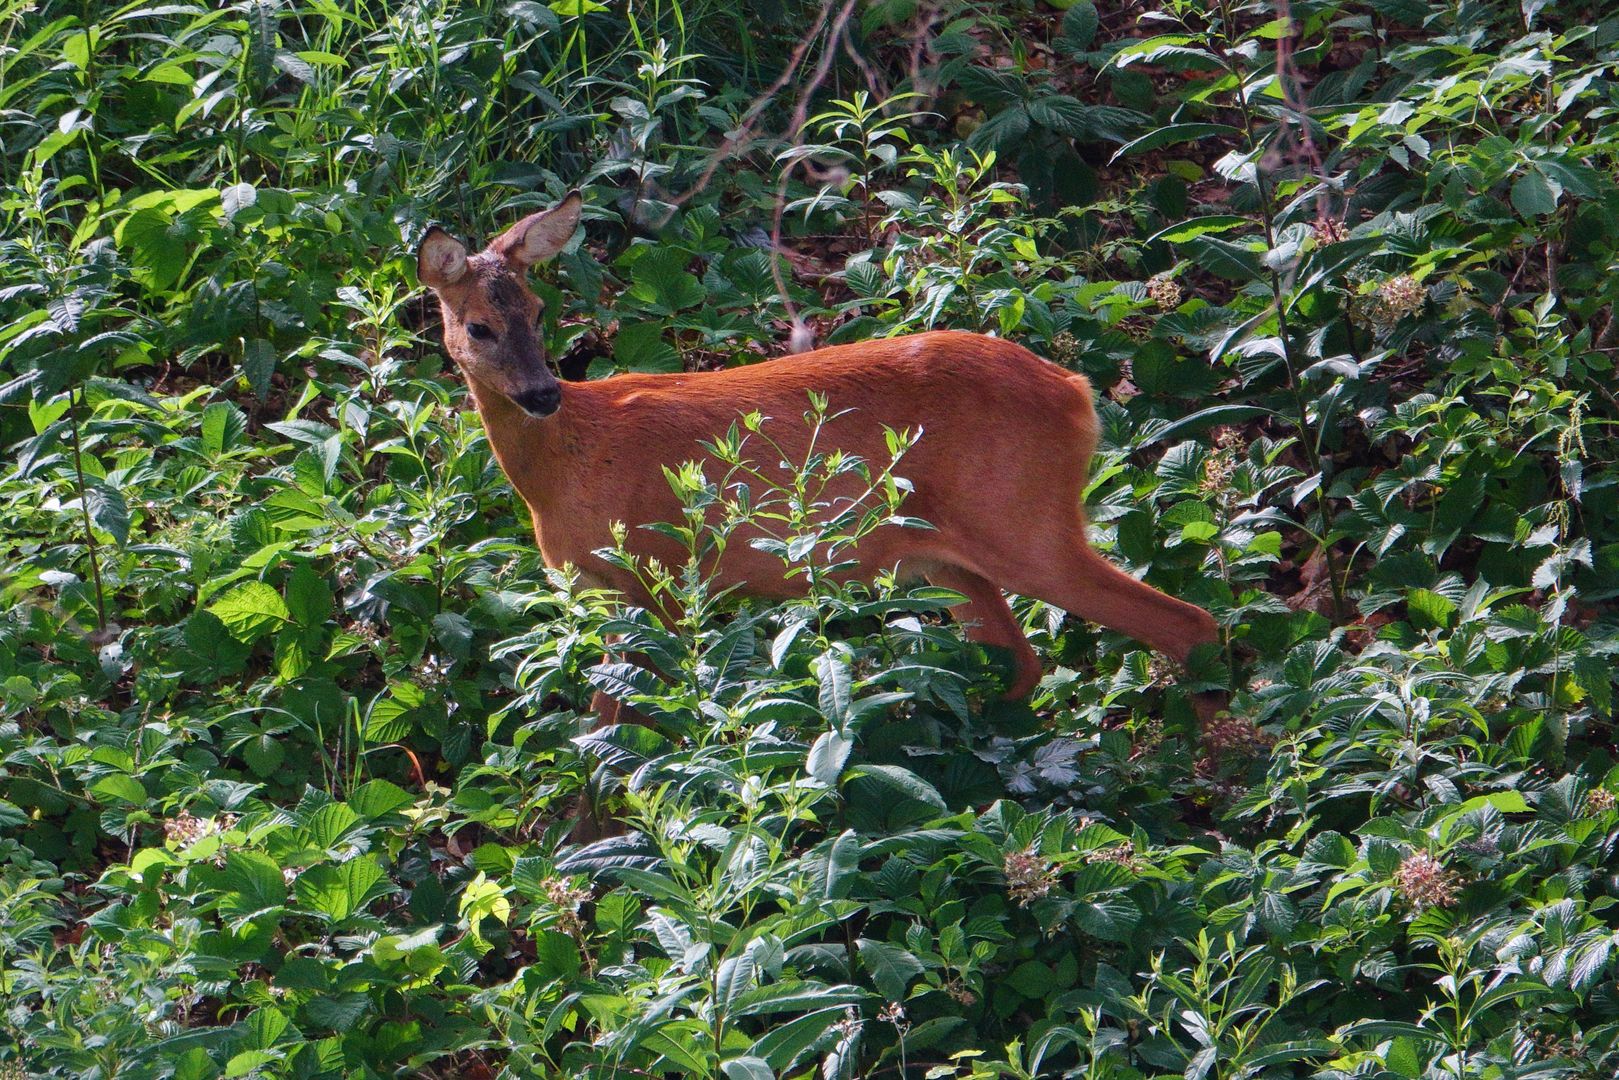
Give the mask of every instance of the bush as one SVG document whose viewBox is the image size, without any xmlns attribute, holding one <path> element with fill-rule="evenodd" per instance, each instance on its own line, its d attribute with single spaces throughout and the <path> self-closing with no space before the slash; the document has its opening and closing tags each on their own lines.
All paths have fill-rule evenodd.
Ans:
<svg viewBox="0 0 1619 1080">
<path fill-rule="evenodd" d="M 48 0 L 0 11 L 0 103 L 6 127 L 0 303 L 0 522 L 0 1075 L 114 1077 L 528 1076 L 1274 1078 L 1600 1078 L 1619 1069 L 1613 722 L 1616 570 L 1614 102 L 1619 23 L 1581 3 L 1171 3 L 1149 11 L 1058 5 L 723 3 L 67 5 Z M 766 419 L 742 414 L 701 463 L 670 459 L 687 566 L 633 565 L 670 605 L 643 612 L 543 565 L 410 278 L 414 245 L 431 221 L 480 238 L 578 184 L 588 195 L 586 238 L 540 279 L 544 340 L 567 378 L 715 368 L 782 352 L 794 324 L 832 343 L 940 326 L 1011 336 L 1093 380 L 1104 430 L 1087 497 L 1095 542 L 1118 564 L 1218 615 L 1227 648 L 1191 678 L 1234 688 L 1231 714 L 1201 732 L 1168 672 L 1136 645 L 1023 599 L 1015 606 L 1050 672 L 1029 703 L 1001 701 L 1006 660 L 968 642 L 945 613 L 953 593 L 889 580 L 849 587 L 832 570 L 870 529 L 907 528 L 904 432 L 886 462 L 827 453 L 777 469 Z M 749 523 L 808 585 L 805 600 L 771 605 L 718 594 L 712 560 Z M 568 839 L 580 795 L 615 805 L 628 832 L 587 846 Z M 597 690 L 656 722 L 595 728 Z M 831 504 L 824 483 L 852 473 L 870 490 L 856 506 Z M 652 656 L 658 672 L 615 662 L 614 647 Z M 811 425 L 841 403 L 806 401 Z"/>
</svg>

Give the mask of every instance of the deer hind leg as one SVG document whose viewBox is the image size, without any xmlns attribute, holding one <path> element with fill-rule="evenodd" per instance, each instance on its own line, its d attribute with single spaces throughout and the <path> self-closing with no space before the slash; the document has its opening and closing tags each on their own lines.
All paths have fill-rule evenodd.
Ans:
<svg viewBox="0 0 1619 1080">
<path fill-rule="evenodd" d="M 1037 597 L 1068 612 L 1133 638 L 1183 665 L 1197 645 L 1219 641 L 1218 624 L 1205 610 L 1170 596 L 1123 572 L 1076 537 L 1041 559 L 1022 561 L 999 582 L 1012 591 Z M 1201 693 L 1194 698 L 1194 709 L 1205 726 L 1227 705 L 1224 693 Z"/>
<path fill-rule="evenodd" d="M 1006 699 L 1018 699 L 1029 696 L 1042 676 L 1041 663 L 1001 592 L 992 582 L 968 570 L 951 566 L 932 571 L 927 575 L 932 583 L 962 593 L 968 600 L 950 608 L 953 618 L 967 625 L 967 636 L 971 640 L 1009 650 L 1015 665 L 1013 679 L 1005 694 Z"/>
<path fill-rule="evenodd" d="M 575 824 L 569 837 L 574 843 L 587 844 L 605 838 L 622 835 L 625 831 L 623 824 L 597 802 L 591 785 L 588 783 L 578 796 L 573 813 Z M 596 691 L 592 697 L 591 710 L 595 718 L 590 730 L 594 731 L 620 724 L 635 724 L 648 727 L 656 727 L 654 722 L 631 706 L 625 704 L 603 691 Z M 639 653 L 625 653 L 619 659 L 656 671 L 650 660 Z"/>
</svg>

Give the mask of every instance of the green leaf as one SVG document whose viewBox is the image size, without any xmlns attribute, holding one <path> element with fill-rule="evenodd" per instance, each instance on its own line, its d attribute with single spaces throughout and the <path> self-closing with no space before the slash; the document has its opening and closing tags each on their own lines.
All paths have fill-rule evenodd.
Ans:
<svg viewBox="0 0 1619 1080">
<path fill-rule="evenodd" d="M 852 749 L 852 742 L 836 731 L 830 730 L 822 733 L 811 747 L 806 762 L 806 772 L 813 778 L 829 787 L 836 788 L 844 765 Z"/>
<path fill-rule="evenodd" d="M 115 773 L 99 778 L 86 789 L 100 801 L 111 801 L 133 806 L 144 806 L 148 798 L 146 790 L 140 781 L 131 776 L 121 773 Z"/>
<path fill-rule="evenodd" d="M 238 747 L 238 751 L 254 775 L 262 778 L 270 776 L 278 770 L 285 760 L 286 754 L 277 735 L 269 733 L 263 733 L 249 738 Z"/>
<path fill-rule="evenodd" d="M 85 493 L 85 505 L 92 524 L 98 530 L 112 537 L 115 543 L 121 546 L 127 543 L 130 525 L 129 511 L 122 492 L 100 483 L 90 485 Z"/>
<path fill-rule="evenodd" d="M 1229 137 L 1239 134 L 1239 130 L 1229 125 L 1203 122 L 1163 125 L 1127 143 L 1115 152 L 1109 163 L 1116 162 L 1123 157 L 1164 147 L 1214 137 Z M 1242 225 L 1250 224 L 1249 219 L 1229 216 Z M 1162 239 L 1162 232 L 1152 239 Z"/>
<path fill-rule="evenodd" d="M 706 293 L 701 281 L 683 268 L 690 256 L 678 248 L 671 246 L 653 248 L 635 260 L 631 269 L 632 283 L 625 295 L 656 315 L 669 316 L 704 303 Z"/>
<path fill-rule="evenodd" d="M 1537 169 L 1531 168 L 1518 178 L 1511 187 L 1510 196 L 1513 207 L 1526 218 L 1555 212 L 1563 188 Z"/>
<path fill-rule="evenodd" d="M 336 848 L 362 821 L 361 817 L 346 804 L 333 802 L 324 804 L 310 814 L 303 826 L 303 831 L 312 846 L 324 850 Z"/>
<path fill-rule="evenodd" d="M 238 586 L 211 604 L 207 610 L 221 621 L 234 638 L 245 643 L 250 643 L 285 624 L 290 618 L 287 607 L 280 594 L 269 585 L 259 581 L 250 581 Z"/>
<path fill-rule="evenodd" d="M 425 700 L 420 689 L 412 683 L 396 683 L 391 685 L 388 692 L 375 698 L 365 718 L 364 733 L 366 739 L 374 743 L 391 743 L 400 741 L 410 734 L 414 726 L 417 711 Z"/>
<path fill-rule="evenodd" d="M 819 685 L 818 701 L 821 713 L 831 723 L 841 728 L 848 722 L 850 715 L 852 688 L 852 679 L 848 658 L 837 652 L 829 652 L 822 656 L 818 665 Z"/>
<path fill-rule="evenodd" d="M 1187 220 L 1161 230 L 1148 238 L 1147 243 L 1182 243 L 1210 233 L 1225 232 L 1253 225 L 1249 218 L 1232 215 L 1210 215 Z"/>
<path fill-rule="evenodd" d="M 415 796 L 388 780 L 378 779 L 367 782 L 351 792 L 347 800 L 348 806 L 356 813 L 366 819 L 375 819 L 414 804 Z"/>
<path fill-rule="evenodd" d="M 1184 242 L 1189 254 L 1200 267 L 1221 277 L 1244 283 L 1262 279 L 1265 274 L 1260 254 L 1245 244 L 1228 241 L 1213 236 L 1199 235 Z"/>
<path fill-rule="evenodd" d="M 332 594 L 325 578 L 305 564 L 300 564 L 294 568 L 287 581 L 285 599 L 287 618 L 302 627 L 312 629 L 321 629 L 329 622 L 334 607 Z"/>
<path fill-rule="evenodd" d="M 850 777 L 867 777 L 908 798 L 924 803 L 941 811 L 948 811 L 948 806 L 935 787 L 913 772 L 900 766 L 871 763 L 861 763 L 850 770 Z"/>
<path fill-rule="evenodd" d="M 1089 49 L 1094 41 L 1099 25 L 1099 14 L 1091 0 L 1079 0 L 1063 16 L 1059 36 L 1054 43 L 1057 48 L 1071 55 L 1075 55 Z"/>
<path fill-rule="evenodd" d="M 736 999 L 743 993 L 751 989 L 757 981 L 759 969 L 752 954 L 745 951 L 739 954 L 727 957 L 720 963 L 715 980 L 715 1003 L 718 1008 L 728 1013 Z"/>
<path fill-rule="evenodd" d="M 1407 608 L 1413 624 L 1424 629 L 1448 627 L 1457 610 L 1456 603 L 1444 595 L 1425 588 L 1411 590 L 1407 598 Z"/>
<path fill-rule="evenodd" d="M 211 611 L 200 609 L 192 613 L 185 623 L 184 639 L 189 655 L 186 659 L 189 675 L 205 682 L 213 682 L 232 676 L 240 671 L 251 651 L 250 646 L 235 639 L 224 624 Z"/>
<path fill-rule="evenodd" d="M 1033 100 L 1027 107 L 1029 120 L 1033 123 L 1081 141 L 1106 141 L 1127 142 L 1148 119 L 1142 114 L 1115 106 L 1085 104 L 1067 95 L 1052 95 Z"/>
<path fill-rule="evenodd" d="M 1030 124 L 1030 117 L 1027 108 L 1021 104 L 1014 104 L 995 114 L 973 131 L 967 141 L 968 146 L 981 152 L 989 150 L 1002 150 L 1014 145 L 1027 134 Z"/>
<path fill-rule="evenodd" d="M 1193 68 L 1214 69 L 1223 67 L 1218 57 L 1198 46 L 1206 39 L 1199 34 L 1167 34 L 1129 43 L 1115 52 L 1109 62 L 1110 66 L 1121 68 L 1137 63 L 1163 66 L 1173 70 Z"/>
<path fill-rule="evenodd" d="M 1418 1043 L 1408 1036 L 1401 1035 L 1390 1041 L 1389 1047 L 1384 1056 L 1384 1064 L 1393 1073 L 1408 1080 L 1420 1080 L 1424 1070 L 1424 1056 L 1419 1049 Z"/>
<path fill-rule="evenodd" d="M 16 828 L 26 826 L 29 820 L 28 816 L 20 807 L 4 798 L 0 798 L 0 828 Z"/>
<path fill-rule="evenodd" d="M 732 1013 L 735 1018 L 801 1011 L 807 1008 L 831 1005 L 845 1006 L 857 1003 L 866 997 L 865 992 L 851 986 L 829 986 L 817 982 L 789 979 L 749 991 L 736 999 Z"/>
<path fill-rule="evenodd" d="M 261 338 L 252 338 L 243 340 L 242 351 L 242 373 L 256 396 L 262 400 L 268 395 L 276 365 L 276 354 L 271 342 Z"/>
<path fill-rule="evenodd" d="M 830 900 L 847 896 L 857 872 L 862 845 L 853 830 L 845 830 L 828 847 L 823 888 L 823 895 Z"/>
<path fill-rule="evenodd" d="M 1255 912 L 1261 926 L 1270 934 L 1282 936 L 1289 935 L 1297 924 L 1299 916 L 1297 908 L 1290 899 L 1280 892 L 1272 890 L 1265 890 L 1260 893 L 1255 905 Z"/>
<path fill-rule="evenodd" d="M 218 878 L 221 893 L 219 907 L 222 914 L 233 920 L 252 918 L 281 908 L 286 901 L 287 889 L 280 866 L 266 855 L 251 851 L 230 851 L 226 857 L 226 863 Z"/>
<path fill-rule="evenodd" d="M 878 990 L 889 1002 L 904 1001 L 910 981 L 921 975 L 924 969 L 920 960 L 906 950 L 886 942 L 861 937 L 856 944 L 861 965 L 871 977 Z"/>
<path fill-rule="evenodd" d="M 301 907 L 314 911 L 335 922 L 346 919 L 373 900 L 389 891 L 383 870 L 369 857 L 359 857 L 337 865 L 321 865 L 305 871 L 297 877 L 294 887 L 295 895 Z"/>
<path fill-rule="evenodd" d="M 1004 982 L 1023 997 L 1040 1001 L 1059 988 L 1050 965 L 1031 960 L 1018 965 L 1005 978 Z"/>
<path fill-rule="evenodd" d="M 1237 424 L 1263 416 L 1277 415 L 1274 410 L 1252 405 L 1218 405 L 1199 410 L 1168 424 L 1151 429 L 1151 433 L 1136 443 L 1135 448 L 1140 449 L 1167 442 L 1173 442 L 1191 434 L 1216 426 Z"/>
<path fill-rule="evenodd" d="M 774 1028 L 755 1042 L 752 1048 L 752 1055 L 763 1059 L 778 1072 L 786 1071 L 825 1036 L 830 1029 L 844 1019 L 845 1006 L 837 1005 L 818 1009 Z"/>
<path fill-rule="evenodd" d="M 1456 812 L 1460 814 L 1473 813 L 1487 806 L 1503 814 L 1520 813 L 1529 812 L 1532 808 L 1522 793 L 1517 791 L 1499 791 L 1471 798 L 1462 803 Z"/>
<path fill-rule="evenodd" d="M 750 1055 L 732 1059 L 723 1063 L 721 1069 L 728 1080 L 775 1080 L 775 1076 L 768 1061 L 762 1058 Z"/>
<path fill-rule="evenodd" d="M 628 371 L 646 373 L 668 373 L 683 370 L 679 353 L 664 339 L 662 324 L 652 322 L 622 324 L 614 340 L 613 356 L 618 365 Z"/>
<path fill-rule="evenodd" d="M 302 1006 L 302 1014 L 318 1029 L 327 1031 L 344 1032 L 355 1026 L 371 1009 L 371 1000 L 368 994 L 356 992 L 333 996 L 317 996 Z"/>
</svg>

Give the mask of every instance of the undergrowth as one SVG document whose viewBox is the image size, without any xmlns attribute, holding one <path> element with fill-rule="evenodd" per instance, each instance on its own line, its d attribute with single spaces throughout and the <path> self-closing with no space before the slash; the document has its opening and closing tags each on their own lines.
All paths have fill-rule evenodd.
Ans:
<svg viewBox="0 0 1619 1080">
<path fill-rule="evenodd" d="M 1619 549 L 1614 428 L 1619 22 L 1599 4 L 1404 0 L 1126 4 L 579 2 L 104 4 L 0 3 L 0 438 L 0 1075 L 155 1078 L 383 1076 L 1316 1078 L 1605 1080 L 1619 1072 L 1619 770 L 1612 755 Z M 668 448 L 690 565 L 638 568 L 683 617 L 633 610 L 542 563 L 413 283 L 413 246 L 433 221 L 478 240 L 578 185 L 587 195 L 584 239 L 543 274 L 544 338 L 566 378 L 720 368 L 782 353 L 796 324 L 828 344 L 943 326 L 1005 335 L 1092 379 L 1104 429 L 1087 496 L 1095 543 L 1124 568 L 1218 616 L 1224 655 L 1181 681 L 1136 645 L 1026 600 L 1015 605 L 1049 672 L 1029 703 L 1001 701 L 1006 660 L 967 642 L 945 615 L 953 594 L 889 579 L 855 588 L 830 571 L 868 530 L 922 527 L 904 514 L 905 433 L 888 461 L 769 460 L 772 425 L 819 422 L 839 401 L 805 401 L 805 417 L 747 417 L 711 447 Z M 754 525 L 807 581 L 808 598 L 772 606 L 716 594 L 711 565 L 729 535 Z M 571 810 L 582 791 L 620 807 L 625 836 L 573 845 Z M 1183 685 L 1231 686 L 1232 714 L 1199 734 Z M 595 730 L 588 700 L 600 689 L 657 721 Z M 835 472 L 870 484 L 858 508 L 816 497 Z M 612 640 L 656 658 L 666 678 L 612 660 Z"/>
</svg>

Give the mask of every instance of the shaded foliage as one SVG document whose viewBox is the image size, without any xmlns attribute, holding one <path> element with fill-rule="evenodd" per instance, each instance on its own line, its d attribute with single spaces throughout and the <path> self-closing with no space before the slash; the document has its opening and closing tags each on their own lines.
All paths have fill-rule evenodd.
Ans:
<svg viewBox="0 0 1619 1080">
<path fill-rule="evenodd" d="M 1619 22 L 1593 4 L 1334 0 L 1125 6 L 654 3 L 75 5 L 1 5 L 0 432 L 8 449 L 0 490 L 0 1067 L 6 1076 L 703 1076 L 1609 1078 L 1619 1066 L 1612 659 L 1619 646 L 1613 383 Z M 588 195 L 584 240 L 537 276 L 547 344 L 567 377 L 709 369 L 781 353 L 795 318 L 832 343 L 941 326 L 1004 334 L 1092 378 L 1105 428 L 1088 495 L 1095 539 L 1122 566 L 1218 615 L 1229 646 L 1175 684 L 1149 654 L 1037 603 L 1016 605 L 1051 672 L 1029 704 L 1000 701 L 1005 658 L 983 654 L 943 615 L 951 594 L 891 581 L 847 589 L 825 572 L 858 534 L 906 523 L 904 438 L 890 461 L 770 460 L 771 419 L 748 418 L 710 449 L 748 490 L 670 458 L 691 565 L 640 569 L 687 612 L 671 625 L 544 568 L 454 374 L 446 371 L 408 254 L 430 222 L 479 239 L 576 185 Z M 804 602 L 741 606 L 710 588 L 704 560 L 748 518 L 814 586 Z M 630 833 L 587 847 L 567 843 L 571 806 L 584 789 L 620 805 Z M 1198 737 L 1186 688 L 1230 685 L 1233 713 Z M 659 723 L 593 730 L 588 697 L 601 688 Z M 844 471 L 871 484 L 863 512 L 839 514 L 815 493 Z M 606 657 L 613 636 L 658 659 L 666 680 Z"/>
</svg>

